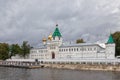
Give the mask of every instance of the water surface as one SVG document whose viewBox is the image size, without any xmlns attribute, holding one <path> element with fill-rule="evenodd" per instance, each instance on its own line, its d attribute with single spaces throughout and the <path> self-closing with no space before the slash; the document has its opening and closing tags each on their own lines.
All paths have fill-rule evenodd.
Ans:
<svg viewBox="0 0 120 80">
<path fill-rule="evenodd" d="M 45 69 L 47 68 L 41 69 L 26 69 L 18 68 L 14 68 L 0 67 L 0 80 L 120 80 L 120 72 L 114 72 L 98 71 L 83 71 L 71 70 L 55 69 Z"/>
</svg>

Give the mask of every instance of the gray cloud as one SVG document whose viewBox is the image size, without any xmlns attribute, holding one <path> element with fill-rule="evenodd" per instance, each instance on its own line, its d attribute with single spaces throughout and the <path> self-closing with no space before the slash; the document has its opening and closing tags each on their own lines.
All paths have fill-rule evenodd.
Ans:
<svg viewBox="0 0 120 80">
<path fill-rule="evenodd" d="M 105 41 L 109 35 L 110 31 L 114 32 L 120 29 L 120 1 L 118 0 L 70 0 L 59 0 L 61 1 L 53 0 L 5 0 L 0 0 L 0 41 L 2 42 L 15 43 L 22 43 L 23 40 L 28 40 L 31 45 L 35 46 L 41 43 L 42 37 L 46 36 L 47 37 L 50 33 L 54 31 L 55 25 L 57 22 L 59 25 L 59 27 L 63 36 L 65 42 L 66 41 L 74 41 L 79 38 L 83 38 L 88 42 Z"/>
</svg>

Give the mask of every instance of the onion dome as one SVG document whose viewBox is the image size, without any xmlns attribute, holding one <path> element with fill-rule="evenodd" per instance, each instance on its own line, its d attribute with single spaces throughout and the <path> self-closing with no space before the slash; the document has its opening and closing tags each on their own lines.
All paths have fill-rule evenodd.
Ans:
<svg viewBox="0 0 120 80">
<path fill-rule="evenodd" d="M 44 42 L 48 41 L 47 40 L 45 37 L 41 40 Z"/>
<path fill-rule="evenodd" d="M 48 41 L 49 39 L 51 42 L 52 38 L 52 34 L 51 33 L 48 37 Z"/>
</svg>

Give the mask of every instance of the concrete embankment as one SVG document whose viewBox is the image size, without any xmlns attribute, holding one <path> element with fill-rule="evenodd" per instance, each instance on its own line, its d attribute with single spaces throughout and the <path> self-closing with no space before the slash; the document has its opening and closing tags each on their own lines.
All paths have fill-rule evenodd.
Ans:
<svg viewBox="0 0 120 80">
<path fill-rule="evenodd" d="M 9 67 L 20 68 L 33 69 L 45 67 L 43 65 L 38 62 L 25 62 L 11 61 L 0 61 L 0 67 Z"/>
<path fill-rule="evenodd" d="M 120 65 L 112 65 L 98 64 L 100 65 L 96 64 L 98 65 L 94 64 L 44 64 L 44 67 L 48 68 L 52 68 L 65 69 L 79 70 L 96 70 L 109 71 L 120 71 Z"/>
<path fill-rule="evenodd" d="M 36 61 L 32 60 L 34 61 L 26 60 L 14 60 L 4 61 L 0 61 L 0 66 L 9 67 L 13 67 L 24 68 L 28 68 L 32 69 L 37 68 L 43 68 L 43 67 L 47 68 L 51 68 L 66 69 L 81 70 L 96 70 L 111 71 L 120 71 L 120 60 L 116 59 L 118 60 L 114 59 L 106 60 L 101 59 L 103 60 L 91 60 L 93 61 L 85 60 L 40 60 Z"/>
</svg>

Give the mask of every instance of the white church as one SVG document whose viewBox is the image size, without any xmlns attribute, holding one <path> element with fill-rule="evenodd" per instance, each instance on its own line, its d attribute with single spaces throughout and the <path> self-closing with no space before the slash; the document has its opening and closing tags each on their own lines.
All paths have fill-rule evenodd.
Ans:
<svg viewBox="0 0 120 80">
<path fill-rule="evenodd" d="M 46 60 L 64 60 L 69 59 L 67 60 L 77 59 L 75 60 L 84 59 L 115 59 L 115 45 L 114 41 L 112 37 L 112 35 L 110 35 L 107 42 L 105 43 L 100 44 L 98 43 L 88 43 L 72 44 L 65 44 L 63 43 L 63 39 L 60 31 L 59 30 L 58 25 L 56 25 L 55 32 L 54 30 L 53 34 L 49 35 L 48 38 L 47 40 L 47 38 L 43 38 L 43 46 L 42 46 L 38 48 L 34 48 L 30 50 L 29 60 L 30 59 Z"/>
</svg>

